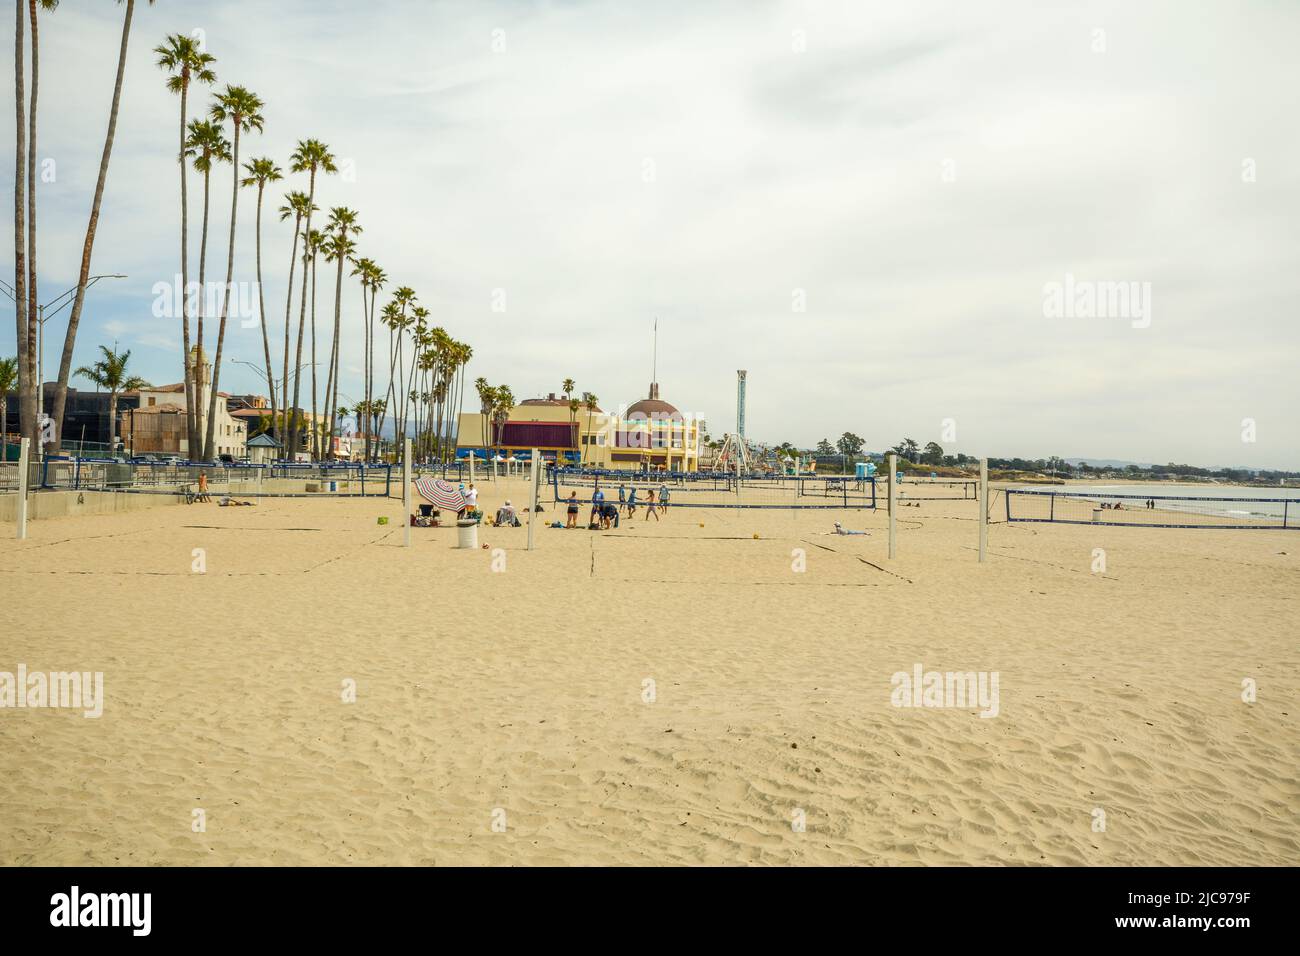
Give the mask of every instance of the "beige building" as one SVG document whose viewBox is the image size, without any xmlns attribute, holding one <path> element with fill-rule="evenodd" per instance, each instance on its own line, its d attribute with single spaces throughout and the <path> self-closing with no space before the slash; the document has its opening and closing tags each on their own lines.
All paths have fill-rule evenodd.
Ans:
<svg viewBox="0 0 1300 956">
<path fill-rule="evenodd" d="M 169 385 L 155 386 L 128 393 L 139 398 L 139 407 L 126 417 L 123 439 L 133 454 L 154 453 L 177 454 L 187 459 L 192 458 L 185 426 L 186 396 L 183 382 Z M 245 422 L 232 416 L 228 407 L 229 394 L 218 391 L 214 435 L 214 455 L 226 454 L 238 459 L 246 455 L 247 426 Z M 192 360 L 199 371 L 200 407 L 206 417 L 211 397 L 211 367 L 196 345 L 191 351 Z M 194 456 L 202 452 L 194 449 Z"/>
<path fill-rule="evenodd" d="M 651 383 L 649 396 L 611 414 L 599 408 L 589 411 L 583 406 L 573 413 L 563 395 L 524 400 L 514 407 L 505 422 L 497 425 L 482 413 L 461 413 L 458 425 L 458 454 L 505 455 L 538 448 L 545 458 L 585 467 L 616 470 L 696 471 L 699 464 L 700 420 L 682 414 L 675 406 L 660 398 L 657 383 Z"/>
</svg>

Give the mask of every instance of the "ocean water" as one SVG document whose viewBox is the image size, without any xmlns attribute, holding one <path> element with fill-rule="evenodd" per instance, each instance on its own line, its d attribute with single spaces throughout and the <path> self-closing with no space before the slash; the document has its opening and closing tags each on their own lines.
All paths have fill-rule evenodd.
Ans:
<svg viewBox="0 0 1300 956">
<path fill-rule="evenodd" d="M 1158 509 L 1238 517 L 1256 516 L 1281 519 L 1285 513 L 1288 525 L 1300 522 L 1300 488 L 1142 482 L 1138 483 L 1106 482 L 1107 483 L 1073 484 L 1049 488 L 1039 485 L 1011 486 L 1019 490 L 1056 491 L 1060 493 L 1084 494 L 1098 501 L 1112 504 L 1122 500 L 1124 507 L 1141 506 L 1142 499 L 1155 498 Z M 1138 502 L 1130 502 L 1125 496 L 1137 496 Z"/>
</svg>

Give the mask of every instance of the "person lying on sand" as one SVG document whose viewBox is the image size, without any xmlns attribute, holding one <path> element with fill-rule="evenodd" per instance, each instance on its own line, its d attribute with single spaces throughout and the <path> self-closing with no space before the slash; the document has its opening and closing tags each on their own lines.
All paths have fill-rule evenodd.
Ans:
<svg viewBox="0 0 1300 956">
<path fill-rule="evenodd" d="M 257 502 L 247 501 L 243 501 L 226 496 L 223 496 L 218 503 L 222 507 L 234 507 L 255 506 Z"/>
<path fill-rule="evenodd" d="M 844 529 L 839 522 L 834 522 L 834 533 L 838 535 L 868 535 L 869 532 L 858 530 Z"/>
</svg>

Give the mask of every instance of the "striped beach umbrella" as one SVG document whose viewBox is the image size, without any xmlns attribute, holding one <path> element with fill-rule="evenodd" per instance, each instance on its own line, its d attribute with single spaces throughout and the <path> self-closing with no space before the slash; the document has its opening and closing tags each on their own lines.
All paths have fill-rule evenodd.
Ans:
<svg viewBox="0 0 1300 956">
<path fill-rule="evenodd" d="M 425 477 L 415 480 L 415 486 L 420 495 L 437 509 L 457 512 L 467 507 L 467 503 L 461 491 L 455 486 L 445 480 Z"/>
</svg>

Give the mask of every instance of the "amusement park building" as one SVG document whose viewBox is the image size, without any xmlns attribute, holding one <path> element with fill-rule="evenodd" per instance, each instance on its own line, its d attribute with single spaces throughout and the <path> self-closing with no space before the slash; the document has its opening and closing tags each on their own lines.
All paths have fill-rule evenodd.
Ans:
<svg viewBox="0 0 1300 956">
<path fill-rule="evenodd" d="M 684 415 L 659 396 L 658 383 L 651 383 L 649 396 L 613 413 L 581 406 L 572 413 L 568 400 L 553 393 L 545 398 L 524 400 L 511 409 L 505 422 L 494 423 L 489 415 L 469 412 L 460 414 L 457 449 L 458 457 L 502 455 L 508 457 L 537 447 L 545 459 L 594 468 L 637 471 L 646 470 L 690 471 L 698 470 L 700 420 Z"/>
</svg>

